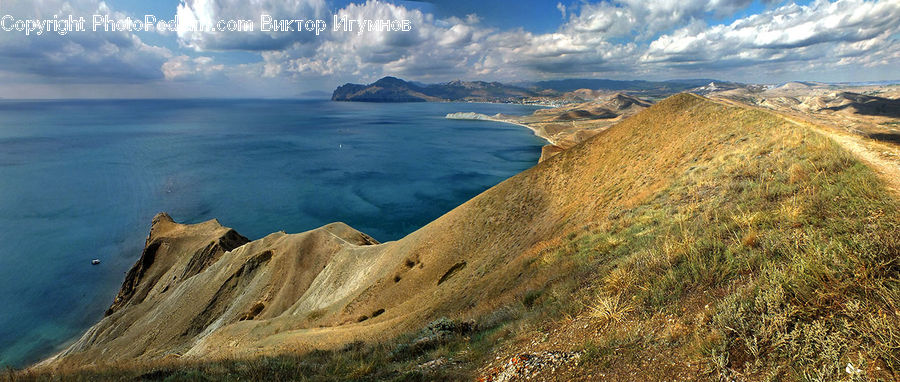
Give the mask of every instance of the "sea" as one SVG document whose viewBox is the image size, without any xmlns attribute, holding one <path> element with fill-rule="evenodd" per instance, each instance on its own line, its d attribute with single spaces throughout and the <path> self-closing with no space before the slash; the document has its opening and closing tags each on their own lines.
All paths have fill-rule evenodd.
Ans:
<svg viewBox="0 0 900 382">
<path fill-rule="evenodd" d="M 381 104 L 299 100 L 80 100 L 28 101 L 0 100 L 0 366 L 23 367 L 56 353 L 103 317 L 131 265 L 139 258 L 154 214 L 167 211 L 177 222 L 196 223 L 215 218 L 253 240 L 274 232 L 300 233 L 339 220 L 382 241 L 397 240 L 503 180 L 536 164 L 544 142 L 523 127 L 493 122 L 444 119 L 445 114 L 459 112 L 529 114 L 538 107 L 512 104 L 452 103 Z"/>
</svg>

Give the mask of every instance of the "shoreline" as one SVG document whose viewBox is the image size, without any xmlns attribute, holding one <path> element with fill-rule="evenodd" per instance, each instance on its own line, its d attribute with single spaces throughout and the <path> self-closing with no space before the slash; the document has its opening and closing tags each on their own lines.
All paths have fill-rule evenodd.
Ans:
<svg viewBox="0 0 900 382">
<path fill-rule="evenodd" d="M 450 113 L 445 116 L 446 119 L 450 119 L 474 121 L 482 121 L 503 123 L 513 125 L 524 127 L 530 130 L 536 136 L 544 140 L 550 145 L 557 146 L 557 143 L 550 137 L 546 136 L 545 132 L 541 131 L 538 129 L 523 123 L 506 119 L 502 119 L 479 113 L 463 112 L 456 113 Z"/>
</svg>

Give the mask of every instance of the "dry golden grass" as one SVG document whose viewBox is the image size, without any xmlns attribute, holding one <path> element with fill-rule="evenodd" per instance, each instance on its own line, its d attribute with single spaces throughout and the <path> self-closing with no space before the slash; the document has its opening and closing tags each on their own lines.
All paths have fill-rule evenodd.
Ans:
<svg viewBox="0 0 900 382">
<path fill-rule="evenodd" d="M 596 297 L 594 300 L 586 305 L 588 309 L 590 317 L 600 320 L 605 324 L 617 323 L 625 319 L 625 317 L 635 309 L 622 300 L 621 295 L 602 295 Z"/>
</svg>

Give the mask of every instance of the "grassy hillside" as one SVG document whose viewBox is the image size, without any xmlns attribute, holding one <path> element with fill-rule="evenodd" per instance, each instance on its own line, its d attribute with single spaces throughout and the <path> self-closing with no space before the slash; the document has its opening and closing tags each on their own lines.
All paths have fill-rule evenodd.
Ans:
<svg viewBox="0 0 900 382">
<path fill-rule="evenodd" d="M 151 358 L 108 365 L 92 357 L 87 369 L 70 362 L 54 372 L 47 369 L 12 376 L 24 378 L 117 379 L 202 380 L 206 379 L 345 380 L 415 380 L 470 379 L 497 374 L 496 357 L 554 352 L 571 356 L 551 367 L 533 370 L 535 378 L 553 380 L 660 380 L 678 378 L 720 380 L 896 380 L 900 367 L 900 208 L 871 170 L 827 139 L 766 112 L 722 105 L 685 93 L 663 101 L 595 137 L 500 184 L 398 242 L 354 248 L 351 255 L 375 259 L 372 280 L 322 310 L 308 311 L 261 312 L 265 319 L 222 324 L 192 349 L 202 356 L 181 359 Z M 347 265 L 318 275 L 308 288 L 335 281 L 327 275 L 361 270 Z M 345 262 L 343 250 L 330 255 L 329 268 Z M 325 334 L 331 344 L 323 350 L 308 351 Z M 228 339 L 247 341 L 241 349 L 227 348 Z M 222 354 L 230 359 L 212 361 L 205 355 Z"/>
<path fill-rule="evenodd" d="M 572 235 L 563 247 L 548 251 L 553 263 L 575 261 L 591 284 L 584 314 L 606 323 L 583 344 L 589 360 L 578 372 L 644 373 L 658 380 L 674 375 L 744 380 L 847 380 L 859 378 L 894 380 L 900 364 L 900 339 L 895 328 L 900 327 L 900 216 L 896 199 L 889 195 L 872 171 L 827 139 L 763 112 L 729 108 L 682 97 L 682 101 L 696 104 L 689 113 L 674 118 L 693 130 L 683 132 L 688 141 L 664 145 L 651 157 L 670 157 L 671 146 L 694 145 L 696 162 L 685 169 L 681 165 L 674 181 L 635 206 L 614 212 L 598 222 L 599 227 Z M 654 116 L 647 112 L 617 127 L 654 125 Z"/>
</svg>

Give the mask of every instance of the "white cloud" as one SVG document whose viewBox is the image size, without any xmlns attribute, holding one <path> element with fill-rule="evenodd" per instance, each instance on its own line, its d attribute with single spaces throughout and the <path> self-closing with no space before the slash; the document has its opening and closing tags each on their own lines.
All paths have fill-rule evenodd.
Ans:
<svg viewBox="0 0 900 382">
<path fill-rule="evenodd" d="M 892 1 L 869 2 L 860 0 L 838 0 L 834 2 L 819 0 L 807 6 L 789 5 L 734 21 L 729 25 L 719 25 L 701 28 L 689 27 L 679 29 L 652 42 L 642 57 L 642 62 L 659 63 L 676 63 L 694 65 L 715 64 L 746 65 L 774 62 L 809 61 L 824 64 L 840 64 L 844 57 L 851 55 L 877 57 L 897 44 L 892 36 L 900 31 L 900 2 Z"/>
<path fill-rule="evenodd" d="M 162 78 L 161 65 L 173 54 L 167 49 L 146 44 L 135 34 L 127 32 L 88 32 L 70 33 L 64 36 L 54 33 L 25 36 L 18 32 L 0 31 L 0 70 L 15 72 L 70 82 L 119 82 L 126 83 L 143 82 Z M 112 19 L 123 19 L 127 16 L 109 8 L 105 2 L 97 0 L 44 0 L 33 2 L 3 2 L 3 12 L 19 19 L 38 19 L 51 18 L 55 15 L 66 15 L 83 16 L 89 21 L 92 15 L 108 15 Z"/>
<path fill-rule="evenodd" d="M 309 43 L 317 38 L 314 33 L 302 32 L 261 32 L 260 17 L 267 14 L 275 20 L 312 19 L 322 19 L 326 13 L 326 0 L 256 0 L 252 1 L 236 0 L 182 0 L 175 11 L 180 23 L 200 23 L 206 25 L 215 25 L 221 20 L 247 20 L 254 23 L 254 32 L 218 32 L 178 30 L 179 41 L 186 46 L 198 50 L 233 50 L 266 51 L 285 49 L 297 43 Z"/>
<path fill-rule="evenodd" d="M 452 52 L 463 47 L 477 37 L 477 31 L 469 26 L 465 20 L 456 20 L 445 27 L 439 26 L 431 15 L 380 1 L 370 0 L 363 4 L 351 4 L 335 13 L 338 18 L 384 20 L 411 20 L 412 31 L 365 31 L 361 33 L 340 31 L 333 32 L 320 36 L 315 44 L 296 44 L 281 52 L 263 54 L 267 74 L 294 75 L 312 74 L 331 75 L 342 73 L 360 76 L 380 74 L 383 67 L 391 66 L 399 70 L 412 56 L 425 57 L 438 51 Z M 441 64 L 454 64 L 458 59 L 447 57 Z"/>
<path fill-rule="evenodd" d="M 722 75 L 726 79 L 742 80 L 749 67 L 761 74 L 818 73 L 852 66 L 883 68 L 899 65 L 900 2 L 896 0 L 817 0 L 806 6 L 791 4 L 773 8 L 724 24 L 709 24 L 709 20 L 745 10 L 752 0 L 615 0 L 556 7 L 564 17 L 561 27 L 550 33 L 532 33 L 522 29 L 500 30 L 484 25 L 477 15 L 443 18 L 385 1 L 371 0 L 331 11 L 326 0 L 183 0 L 177 8 L 178 17 L 213 22 L 219 19 L 258 19 L 263 12 L 277 18 L 322 18 L 331 22 L 332 13 L 352 19 L 410 19 L 413 30 L 406 32 L 326 32 L 318 37 L 311 33 L 181 32 L 166 37 L 179 42 L 181 53 L 149 45 L 132 33 L 101 33 L 24 39 L 0 32 L 0 72 L 35 73 L 46 77 L 138 81 L 156 80 L 251 84 L 262 81 L 277 83 L 329 84 L 346 81 L 370 81 L 388 74 L 421 81 L 442 81 L 459 78 L 510 81 L 579 76 L 636 77 L 656 78 L 685 75 Z M 43 0 L 39 6 L 18 2 L 21 12 L 63 10 L 67 7 L 87 13 L 111 12 L 101 0 Z M 259 62 L 226 64 L 228 51 L 242 51 L 242 57 L 258 54 Z"/>
<path fill-rule="evenodd" d="M 570 22 L 564 26 L 570 33 L 599 33 L 607 37 L 630 36 L 634 35 L 640 38 L 646 38 L 676 26 L 702 19 L 707 16 L 725 17 L 745 8 L 751 4 L 753 0 L 664 0 L 656 1 L 634 0 L 616 0 L 611 2 L 587 3 L 582 5 L 578 14 L 573 16 Z"/>
<path fill-rule="evenodd" d="M 163 64 L 161 69 L 164 75 L 167 80 L 209 80 L 221 75 L 225 67 L 223 64 L 216 64 L 212 58 L 208 57 L 199 57 L 191 58 L 185 55 L 173 57 Z"/>
<path fill-rule="evenodd" d="M 562 76 L 639 75 L 667 73 L 682 74 L 690 69 L 735 76 L 746 65 L 757 65 L 759 69 L 772 71 L 825 69 L 848 64 L 882 65 L 896 61 L 896 37 L 900 4 L 893 0 L 870 1 L 858 0 L 818 0 L 809 6 L 787 5 L 734 21 L 726 25 L 707 25 L 703 18 L 712 15 L 726 15 L 745 8 L 751 0 L 701 0 L 648 2 L 632 0 L 579 5 L 555 33 L 535 34 L 521 30 L 501 31 L 483 26 L 476 17 L 441 19 L 396 5 L 370 0 L 363 4 L 352 4 L 336 13 L 350 17 L 411 19 L 415 28 L 410 32 L 333 33 L 319 42 L 263 54 L 266 75 L 299 77 L 323 75 L 360 80 L 371 80 L 383 75 L 397 75 L 419 80 L 443 80 L 457 78 L 512 80 Z M 657 37 L 656 30 L 668 32 Z"/>
</svg>

